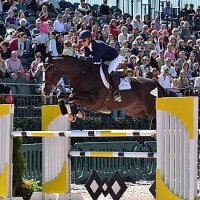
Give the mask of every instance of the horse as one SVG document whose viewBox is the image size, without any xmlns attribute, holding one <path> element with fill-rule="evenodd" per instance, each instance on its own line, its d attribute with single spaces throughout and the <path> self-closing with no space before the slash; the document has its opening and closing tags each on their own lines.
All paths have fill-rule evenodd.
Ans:
<svg viewBox="0 0 200 200">
<path fill-rule="evenodd" d="M 97 111 L 108 114 L 112 112 L 112 110 L 125 110 L 126 115 L 132 117 L 137 117 L 150 116 L 154 118 L 156 117 L 156 113 L 155 104 L 156 95 L 154 96 L 152 91 L 157 91 L 157 97 L 167 97 L 168 95 L 165 89 L 156 81 L 142 77 L 134 78 L 129 78 L 131 89 L 127 90 L 121 90 L 122 102 L 118 102 L 114 101 L 112 94 L 112 87 L 106 88 L 102 81 L 100 74 L 100 69 L 99 65 L 87 62 L 88 61 L 77 59 L 79 58 L 68 56 L 62 56 L 60 57 L 50 57 L 48 63 L 44 63 L 43 76 L 43 95 L 47 97 L 51 96 L 58 82 L 63 75 L 69 79 L 70 83 L 70 87 L 73 88 L 73 99 L 77 105 L 80 105 L 85 108 L 91 111 Z"/>
</svg>

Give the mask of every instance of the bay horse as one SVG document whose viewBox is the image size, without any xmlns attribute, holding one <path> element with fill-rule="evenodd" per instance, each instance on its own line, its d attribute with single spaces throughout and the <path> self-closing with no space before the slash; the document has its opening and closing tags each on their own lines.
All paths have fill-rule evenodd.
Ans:
<svg viewBox="0 0 200 200">
<path fill-rule="evenodd" d="M 43 71 L 43 93 L 47 98 L 51 95 L 57 84 L 57 83 L 63 75 L 69 79 L 70 83 L 70 87 L 73 88 L 73 99 L 77 105 L 80 105 L 87 109 L 91 111 L 97 111 L 108 114 L 113 110 L 125 110 L 127 116 L 136 117 L 150 116 L 154 118 L 156 117 L 155 102 L 155 96 L 150 93 L 155 89 L 157 89 L 158 97 L 163 97 L 168 96 L 164 88 L 156 81 L 149 79 L 141 77 L 135 78 L 130 78 L 131 89 L 127 90 L 121 90 L 122 102 L 115 102 L 112 93 L 112 88 L 108 89 L 103 84 L 100 74 L 100 69 L 99 65 L 87 62 L 83 60 L 79 60 L 78 58 L 69 56 L 63 56 L 61 57 L 50 57 L 48 63 L 43 64 L 45 67 Z"/>
</svg>

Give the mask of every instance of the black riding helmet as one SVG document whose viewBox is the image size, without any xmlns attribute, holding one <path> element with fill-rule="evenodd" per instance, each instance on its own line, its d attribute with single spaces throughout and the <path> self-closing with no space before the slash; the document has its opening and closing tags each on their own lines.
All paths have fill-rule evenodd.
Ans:
<svg viewBox="0 0 200 200">
<path fill-rule="evenodd" d="M 91 32 L 87 30 L 83 30 L 83 32 L 82 30 L 79 36 L 79 39 L 82 39 L 80 40 L 88 38 L 92 38 L 92 36 Z"/>
</svg>

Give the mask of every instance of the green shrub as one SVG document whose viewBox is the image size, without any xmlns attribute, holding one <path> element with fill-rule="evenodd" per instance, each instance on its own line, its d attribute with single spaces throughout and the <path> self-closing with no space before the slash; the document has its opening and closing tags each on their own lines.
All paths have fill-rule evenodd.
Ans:
<svg viewBox="0 0 200 200">
<path fill-rule="evenodd" d="M 23 197 L 24 200 L 29 200 L 33 192 L 36 192 L 41 191 L 42 187 L 41 189 L 41 186 L 39 186 L 39 181 L 36 181 L 32 179 L 31 180 L 23 179 L 22 182 L 22 184 L 17 187 L 16 191 L 16 195 L 22 197 Z"/>
</svg>

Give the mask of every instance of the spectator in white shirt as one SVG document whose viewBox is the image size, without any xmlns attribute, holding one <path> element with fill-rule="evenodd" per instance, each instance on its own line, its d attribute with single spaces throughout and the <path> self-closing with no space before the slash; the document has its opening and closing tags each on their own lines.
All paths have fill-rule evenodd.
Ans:
<svg viewBox="0 0 200 200">
<path fill-rule="evenodd" d="M 166 65 L 163 69 L 163 70 L 159 76 L 158 74 L 158 81 L 161 85 L 162 87 L 166 89 L 167 87 L 167 89 L 171 87 L 171 83 L 169 73 L 168 68 Z"/>
<path fill-rule="evenodd" d="M 56 45 L 56 41 L 55 36 L 56 38 L 56 33 L 55 32 L 51 32 L 50 36 L 49 49 L 48 49 L 50 54 L 52 54 L 50 55 L 54 57 L 58 56 L 58 53 Z"/>
<path fill-rule="evenodd" d="M 53 28 L 56 33 L 60 33 L 65 32 L 64 26 L 63 19 L 62 15 L 59 14 L 56 19 L 53 25 Z"/>
<path fill-rule="evenodd" d="M 144 25 L 145 24 L 141 21 L 141 17 L 138 13 L 135 17 L 136 18 L 132 21 L 132 25 L 134 28 L 138 28 L 139 31 L 142 31 L 142 29 Z"/>
</svg>

